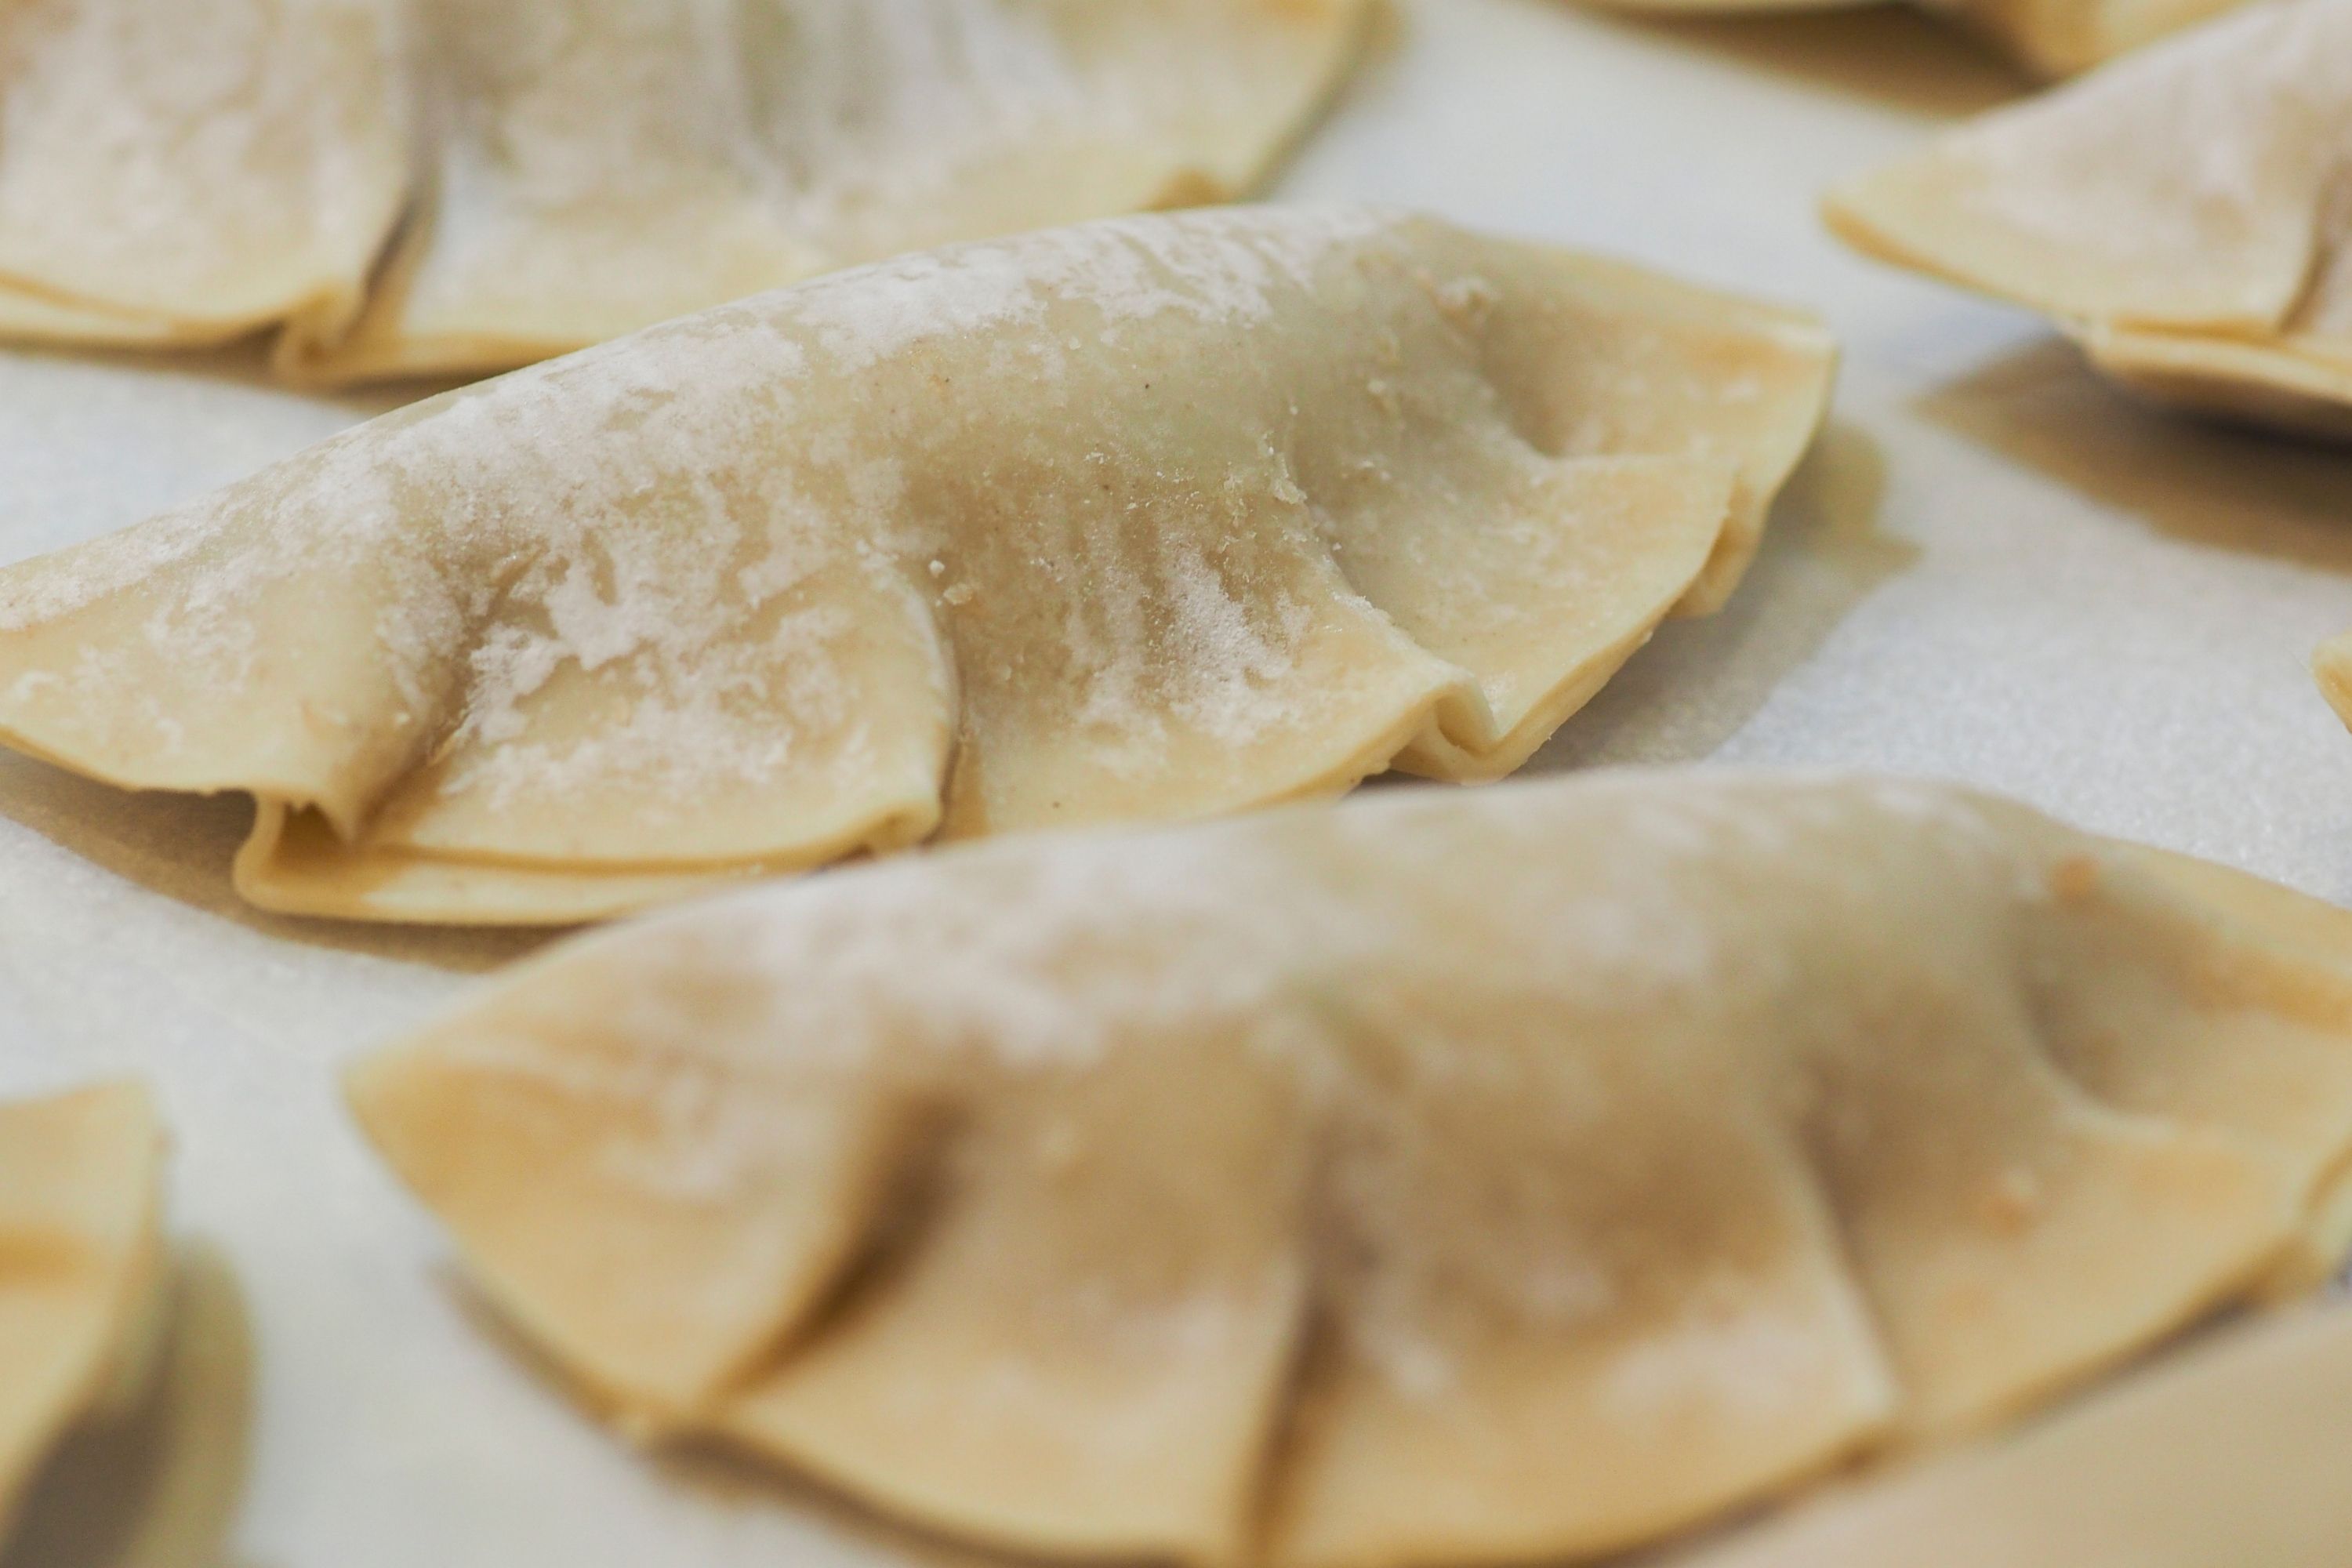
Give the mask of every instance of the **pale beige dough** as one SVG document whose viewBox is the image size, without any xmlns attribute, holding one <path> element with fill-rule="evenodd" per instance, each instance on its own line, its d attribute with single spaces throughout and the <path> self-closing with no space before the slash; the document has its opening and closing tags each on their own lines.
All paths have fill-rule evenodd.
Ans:
<svg viewBox="0 0 2352 1568">
<path fill-rule="evenodd" d="M 1052 1554 L 1331 1568 L 1584 1558 L 1653 1541 L 1862 1456 L 1975 1431 L 2017 1416 L 2220 1309 L 2310 1287 L 2342 1258 L 2352 1135 L 2352 916 L 2236 873 L 2074 833 L 2021 807 L 1946 786 L 1842 778 L 1638 772 L 1461 795 L 1403 791 L 1187 829 L 1054 836 L 952 851 L 751 890 L 559 949 L 352 1076 L 358 1117 L 398 1173 L 450 1226 L 478 1280 L 523 1332 L 641 1436 L 718 1434 L 950 1536 Z"/>
<path fill-rule="evenodd" d="M 394 18 L 385 6 L 364 0 L 13 0 L 0 6 L 0 336 L 82 342 L 185 346 L 219 342 L 285 321 L 310 333 L 338 334 L 356 313 L 368 274 L 404 202 L 408 178 L 405 87 Z"/>
<path fill-rule="evenodd" d="M 2352 1317 L 2341 1306 L 2295 1316 L 2195 1349 L 2021 1435 L 1831 1500 L 1721 1546 L 1668 1560 L 1664 1568 L 2340 1568 L 2352 1529 Z"/>
<path fill-rule="evenodd" d="M 551 356 L 824 271 L 935 245 L 1146 208 L 1220 201 L 1254 190 L 1343 78 L 1357 56 L 1368 0 L 20 0 L 0 7 L 0 337 L 162 345 L 207 343 L 279 325 L 277 364 L 306 384 L 489 372 Z"/>
<path fill-rule="evenodd" d="M 126 788 L 251 792 L 260 816 L 236 872 L 244 894 L 273 908 L 369 919 L 541 923 L 602 916 L 724 878 L 995 831 L 1207 815 L 1345 789 L 1385 767 L 1468 782 L 1515 770 L 1669 616 L 1719 605 L 1756 550 L 1768 506 L 1823 416 L 1833 351 L 1811 319 L 1663 280 L 1622 265 L 1368 209 L 1265 207 L 1129 219 L 929 253 L 727 307 L 392 415 L 139 528 L 0 573 L 0 742 Z"/>
<path fill-rule="evenodd" d="M 150 1097 L 135 1084 L 120 1083 L 40 1100 L 0 1102 L 0 1542 L 16 1506 L 58 1438 L 76 1422 L 133 1391 L 160 1309 L 165 1271 L 161 1230 L 163 1134 Z"/>
<path fill-rule="evenodd" d="M 2341 437 L 2352 435 L 2352 0 L 2295 0 L 2253 6 L 2112 66 L 2089 79 L 1948 132 L 1920 153 L 1841 187 L 1826 204 L 1832 227 L 1865 252 L 2049 312 L 2117 381 L 2160 400 L 2243 420 Z"/>
<path fill-rule="evenodd" d="M 1979 35 L 2021 66 L 2042 78 L 2058 78 L 2084 71 L 2242 5 L 2245 0 L 1916 0 L 1922 9 L 1949 18 Z M 1605 8 L 1640 15 L 1706 16 L 1755 16 L 1848 9 L 1872 0 L 1590 0 Z"/>
</svg>

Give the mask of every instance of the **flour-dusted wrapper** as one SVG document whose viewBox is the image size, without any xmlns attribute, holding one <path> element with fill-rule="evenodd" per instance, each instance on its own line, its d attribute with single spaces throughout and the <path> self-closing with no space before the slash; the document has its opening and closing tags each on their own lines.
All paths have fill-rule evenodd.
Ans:
<svg viewBox="0 0 2352 1568">
<path fill-rule="evenodd" d="M 1675 612 L 1712 609 L 1740 579 L 1776 492 L 1822 416 L 1832 350 L 1811 321 L 1591 258 L 1364 209 L 1265 207 L 1123 220 L 926 254 L 742 302 L 388 416 L 141 527 L 0 573 L 0 741 L 123 787 L 250 792 L 261 804 L 237 885 L 270 907 L 371 919 L 552 922 L 607 914 L 709 881 L 948 837 L 1117 820 L 1189 818 L 1343 789 L 1384 768 L 1479 781 L 1514 770 Z"/>
<path fill-rule="evenodd" d="M 351 1089 L 366 1132 L 455 1235 L 484 1288 L 530 1339 L 640 1433 L 719 1434 L 955 1537 L 1055 1554 L 1333 1567 L 1579 1558 L 1633 1546 L 1795 1485 L 1859 1453 L 1980 1429 L 2047 1401 L 2206 1315 L 2324 1279 L 2352 1232 L 2352 917 L 2235 873 L 2073 833 L 2023 808 L 1944 786 L 1856 780 L 1635 773 L 1465 795 L 1397 794 L 1185 829 L 1034 837 L 754 889 L 559 949 L 355 1073 Z"/>
</svg>

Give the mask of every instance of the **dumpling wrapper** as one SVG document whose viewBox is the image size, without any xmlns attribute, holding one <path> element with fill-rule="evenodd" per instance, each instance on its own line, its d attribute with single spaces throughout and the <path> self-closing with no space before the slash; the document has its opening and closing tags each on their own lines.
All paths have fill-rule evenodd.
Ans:
<svg viewBox="0 0 2352 1568">
<path fill-rule="evenodd" d="M 1919 0 L 1920 7 L 1980 35 L 2015 62 L 2042 78 L 2058 78 L 2084 71 L 2238 5 L 2244 0 Z M 1871 0 L 1591 0 L 1604 8 L 1639 15 L 1707 16 L 1789 14 L 1849 8 Z"/>
<path fill-rule="evenodd" d="M 1124 220 L 927 254 L 737 304 L 390 415 L 141 527 L 0 573 L 0 742 L 125 788 L 252 792 L 260 806 L 236 885 L 268 908 L 369 919 L 545 923 L 603 916 L 722 879 L 986 832 L 1215 814 L 1344 789 L 1389 766 L 1447 780 L 1490 780 L 1513 771 L 1672 614 L 1711 610 L 1739 581 L 1778 490 L 1822 417 L 1833 350 L 1811 320 L 1669 282 L 1619 264 L 1358 208 L 1256 208 Z"/>
<path fill-rule="evenodd" d="M 355 331 L 340 340 L 289 336 L 285 364 L 301 379 L 327 382 L 507 369 L 839 268 L 947 243 L 1163 205 L 1224 200 L 1250 192 L 1348 70 L 1369 5 L 1358 0 L 422 0 L 421 56 L 436 138 L 425 189 Z"/>
<path fill-rule="evenodd" d="M 406 89 L 393 19 L 386 5 L 364 0 L 15 0 L 0 7 L 0 336 L 170 346 L 219 342 L 285 321 L 305 333 L 340 334 L 357 313 L 368 274 L 401 211 L 408 184 Z"/>
<path fill-rule="evenodd" d="M 2338 1306 L 2230 1335 L 2123 1383 L 2012 1438 L 1877 1483 L 1712 1549 L 1668 1561 L 1675 1568 L 2339 1568 L 2352 1533 L 2352 1312 Z"/>
<path fill-rule="evenodd" d="M 481 1284 L 526 1334 L 640 1434 L 719 1434 L 952 1536 L 1054 1554 L 1349 1568 L 1587 1557 L 1652 1541 L 1869 1452 L 1981 1428 L 2039 1405 L 2219 1309 L 2309 1285 L 2352 1247 L 2352 916 L 2236 873 L 2074 833 L 2021 807 L 1940 785 L 1638 772 L 1461 795 L 1406 791 L 1191 829 L 1044 837 L 912 858 L 745 892 L 561 947 L 352 1077 L 359 1120 L 401 1177 L 448 1224 Z"/>
<path fill-rule="evenodd" d="M 163 1133 L 148 1092 L 135 1084 L 120 1083 L 37 1100 L 0 1103 L 0 1542 L 25 1489 L 60 1436 L 83 1417 L 134 1393 L 159 1315 L 164 1270 L 161 1232 Z"/>
<path fill-rule="evenodd" d="M 2121 61 L 2089 79 L 1948 132 L 1919 154 L 1849 184 L 1829 196 L 1826 216 L 1840 237 L 1872 255 L 2049 312 L 2104 372 L 2128 387 L 2168 404 L 2300 431 L 2352 437 L 2352 0 L 2298 0 L 2254 6 Z"/>
</svg>

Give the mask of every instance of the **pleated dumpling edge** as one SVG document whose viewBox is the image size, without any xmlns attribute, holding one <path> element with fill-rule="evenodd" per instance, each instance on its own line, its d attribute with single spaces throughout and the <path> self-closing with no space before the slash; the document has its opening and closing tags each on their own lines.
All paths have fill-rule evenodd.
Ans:
<svg viewBox="0 0 2352 1568">
<path fill-rule="evenodd" d="M 1589 1558 L 1652 1542 L 1865 1455 L 1984 1428 L 2042 1405 L 2215 1311 L 2306 1288 L 2341 1262 L 2352 1139 L 2352 916 L 2239 874 L 2073 833 L 2023 808 L 1945 786 L 1864 779 L 1633 772 L 1460 795 L 1394 795 L 1181 830 L 1089 834 L 971 847 L 736 895 L 562 947 L 353 1075 L 362 1125 L 527 1334 L 639 1432 L 719 1435 L 964 1540 L 1059 1555 L 1359 1568 Z"/>
<path fill-rule="evenodd" d="M 369 919 L 544 923 L 608 915 L 709 881 L 948 837 L 1113 820 L 1184 818 L 1343 789 L 1386 767 L 1471 781 L 1513 770 L 1675 611 L 1711 609 L 1745 571 L 1770 502 L 1823 416 L 1834 354 L 1818 324 L 1611 263 L 1368 209 L 1262 207 L 1115 221 L 908 258 L 730 306 L 386 416 L 149 524 L 0 573 L 0 740 L 122 787 L 254 794 L 262 805 L 237 886 L 269 907 Z"/>
</svg>

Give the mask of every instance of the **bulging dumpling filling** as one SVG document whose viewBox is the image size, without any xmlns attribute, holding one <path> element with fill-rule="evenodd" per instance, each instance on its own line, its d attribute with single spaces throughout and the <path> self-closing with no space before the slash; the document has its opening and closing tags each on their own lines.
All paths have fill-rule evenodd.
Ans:
<svg viewBox="0 0 2352 1568">
<path fill-rule="evenodd" d="M 825 271 L 912 249 L 1143 209 L 1229 199 L 1254 189 L 1349 68 L 1370 9 L 1363 0 L 24 0 L 0 12 L 0 334 L 83 342 L 209 342 L 282 323 L 278 363 L 298 380 L 329 382 L 506 369 Z"/>
<path fill-rule="evenodd" d="M 2021 807 L 1943 786 L 1850 779 L 1631 773 L 1464 795 L 1405 792 L 1182 830 L 1055 836 L 977 847 L 745 892 L 562 948 L 353 1076 L 359 1119 L 520 1328 L 639 1434 L 720 1434 L 930 1528 L 1033 1552 L 1336 1567 L 1580 1558 L 1653 1541 L 1865 1453 L 1984 1427 L 2047 1401 L 2215 1310 L 2315 1284 L 2352 1239 L 2352 917 L 2240 874 L 2074 833 Z"/>
<path fill-rule="evenodd" d="M 137 1085 L 121 1083 L 38 1100 L 0 1103 L 0 1543 L 26 1488 L 59 1437 L 78 1421 L 136 1393 L 163 1308 L 166 1273 L 161 1231 L 163 1135 L 152 1100 Z"/>
<path fill-rule="evenodd" d="M 1832 193 L 1827 214 L 1838 234 L 1871 254 L 2048 311 L 2108 375 L 2158 400 L 2245 420 L 2341 437 L 2352 434 L 2352 0 L 2295 0 L 2250 8 L 2114 65 L 2088 79 L 1959 127 L 1912 157 Z"/>
<path fill-rule="evenodd" d="M 1733 589 L 1825 406 L 1833 353 L 1811 319 L 1677 285 L 1614 263 L 1363 209 L 1257 208 L 1124 220 L 921 255 L 727 307 L 386 416 L 141 527 L 0 573 L 0 741 L 122 787 L 254 794 L 259 818 L 236 872 L 244 894 L 272 908 L 373 919 L 544 922 L 602 916 L 720 878 L 996 831 L 1207 815 L 1345 789 L 1385 767 L 1468 782 L 1513 771 L 1672 614 L 1711 610 Z"/>
</svg>

